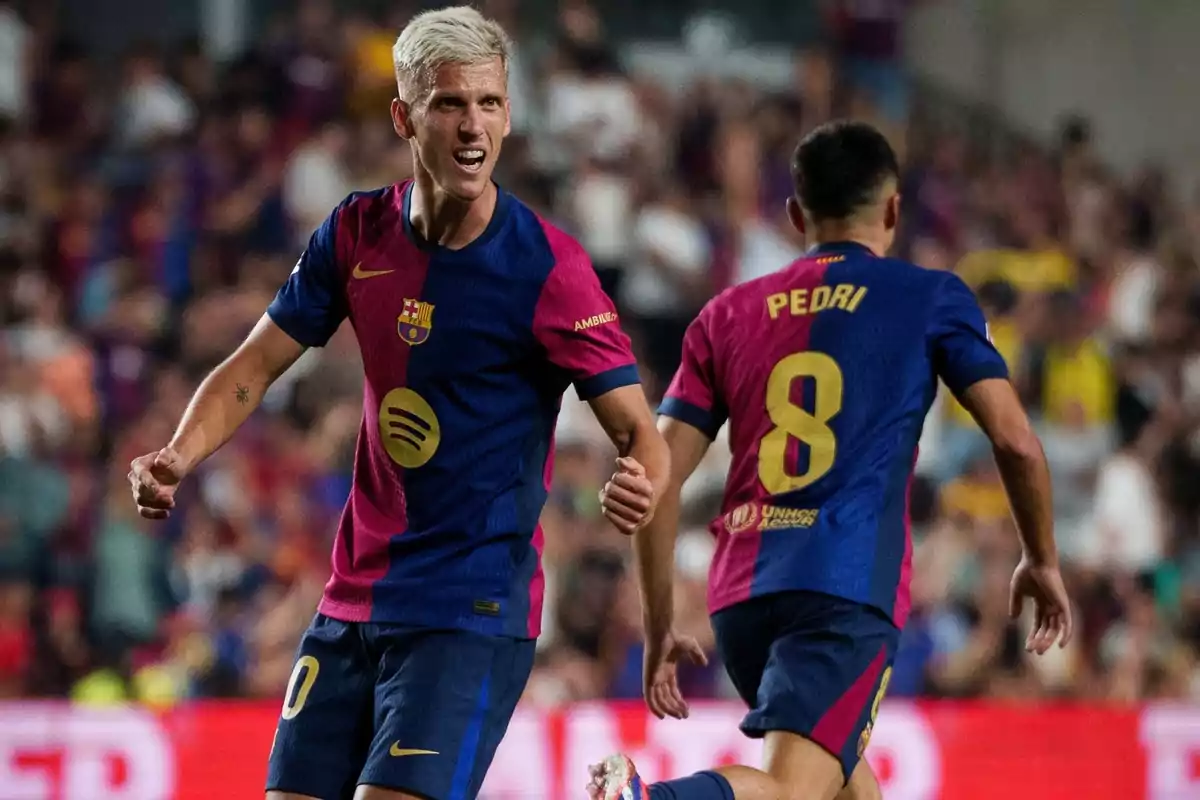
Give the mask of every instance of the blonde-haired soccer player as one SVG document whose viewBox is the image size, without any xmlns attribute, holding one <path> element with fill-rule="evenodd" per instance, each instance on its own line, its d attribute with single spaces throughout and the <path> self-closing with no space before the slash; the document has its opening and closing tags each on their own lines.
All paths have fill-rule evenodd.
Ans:
<svg viewBox="0 0 1200 800">
<path fill-rule="evenodd" d="M 532 668 L 542 600 L 540 513 L 546 498 L 555 417 L 568 385 L 590 404 L 622 456 L 614 481 L 628 503 L 609 517 L 618 529 L 631 534 L 647 522 L 668 475 L 667 452 L 642 391 L 629 344 L 581 246 L 490 180 L 509 126 L 507 71 L 510 44 L 501 27 L 467 7 L 419 14 L 402 32 L 393 49 L 399 92 L 390 109 L 394 128 L 413 147 L 415 180 L 347 197 L 314 234 L 287 282 L 247 341 L 203 382 L 169 445 L 135 460 L 129 476 L 140 514 L 151 519 L 172 513 L 176 486 L 247 418 L 273 380 L 309 346 L 322 346 L 346 318 L 356 330 L 365 371 L 364 412 L 351 491 L 333 547 L 332 574 L 314 621 L 302 639 L 269 760 L 268 800 L 472 800 L 477 794 Z"/>
</svg>

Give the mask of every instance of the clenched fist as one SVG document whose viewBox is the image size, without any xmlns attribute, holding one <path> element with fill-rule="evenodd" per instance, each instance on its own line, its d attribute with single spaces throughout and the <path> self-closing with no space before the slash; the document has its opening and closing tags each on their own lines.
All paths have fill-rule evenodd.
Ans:
<svg viewBox="0 0 1200 800">
<path fill-rule="evenodd" d="M 182 459 L 174 449 L 168 447 L 155 452 L 144 455 L 133 460 L 128 474 L 133 496 L 141 517 L 148 519 L 166 519 L 174 507 L 174 495 L 185 473 Z"/>
<path fill-rule="evenodd" d="M 657 499 L 652 485 L 646 474 L 644 467 L 635 459 L 623 457 L 617 459 L 617 470 L 599 493 L 600 502 L 604 514 L 615 527 L 626 535 L 632 535 L 647 524 L 653 515 Z"/>
</svg>

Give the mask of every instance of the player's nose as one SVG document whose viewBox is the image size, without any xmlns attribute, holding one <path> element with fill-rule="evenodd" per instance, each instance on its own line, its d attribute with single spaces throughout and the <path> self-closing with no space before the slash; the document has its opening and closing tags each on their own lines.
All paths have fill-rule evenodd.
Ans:
<svg viewBox="0 0 1200 800">
<path fill-rule="evenodd" d="M 469 143 L 482 137 L 485 131 L 484 122 L 484 116 L 482 112 L 477 106 L 472 105 L 467 108 L 466 112 L 463 116 L 459 128 L 459 132 L 465 143 Z"/>
</svg>

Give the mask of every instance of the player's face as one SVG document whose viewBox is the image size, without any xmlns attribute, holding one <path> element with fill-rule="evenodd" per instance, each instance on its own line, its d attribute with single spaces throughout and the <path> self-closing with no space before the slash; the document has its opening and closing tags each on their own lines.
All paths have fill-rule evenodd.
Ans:
<svg viewBox="0 0 1200 800">
<path fill-rule="evenodd" d="M 397 101 L 393 103 L 393 120 L 398 133 L 409 140 L 415 152 L 419 167 L 429 172 L 435 185 L 451 197 L 468 202 L 479 198 L 487 188 L 504 139 L 510 131 L 510 117 L 504 66 L 499 57 L 488 61 L 469 64 L 445 64 L 437 70 L 424 95 L 407 104 Z"/>
</svg>

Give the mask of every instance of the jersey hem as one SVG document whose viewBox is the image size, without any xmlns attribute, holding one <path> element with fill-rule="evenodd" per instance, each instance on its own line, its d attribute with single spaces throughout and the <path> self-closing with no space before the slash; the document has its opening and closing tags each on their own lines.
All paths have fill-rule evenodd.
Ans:
<svg viewBox="0 0 1200 800">
<path fill-rule="evenodd" d="M 535 640 L 540 634 L 540 626 L 531 631 L 527 617 L 519 622 L 520 632 L 514 632 L 502 619 L 478 616 L 453 620 L 437 619 L 418 613 L 380 615 L 377 608 L 344 602 L 324 597 L 317 606 L 317 612 L 335 620 L 350 623 L 378 623 L 436 630 L 448 630 L 465 631 L 498 638 L 521 640 Z"/>
<path fill-rule="evenodd" d="M 703 408 L 680 398 L 670 396 L 663 399 L 657 411 L 659 415 L 673 418 L 697 428 L 711 440 L 715 440 L 725 420 L 717 413 Z"/>
<path fill-rule="evenodd" d="M 715 597 L 709 602 L 709 613 L 710 617 L 724 610 L 755 600 L 769 596 L 794 592 L 807 592 L 824 595 L 855 604 L 876 611 L 889 621 L 900 631 L 903 627 L 903 621 L 898 619 L 894 608 L 886 608 L 876 603 L 859 598 L 832 592 L 822 588 L 801 586 L 794 586 L 755 593 L 745 596 L 733 597 L 729 596 Z"/>
<path fill-rule="evenodd" d="M 364 622 L 371 621 L 371 609 L 369 605 L 365 605 L 344 603 L 324 596 L 318 605 L 317 612 L 326 616 L 344 622 Z"/>
</svg>

